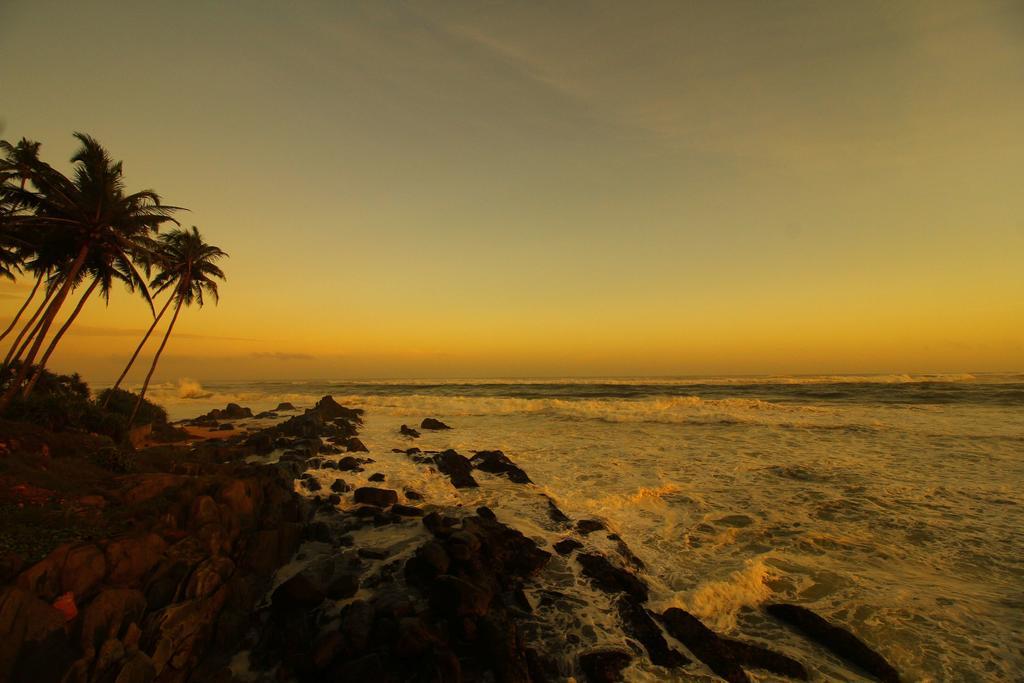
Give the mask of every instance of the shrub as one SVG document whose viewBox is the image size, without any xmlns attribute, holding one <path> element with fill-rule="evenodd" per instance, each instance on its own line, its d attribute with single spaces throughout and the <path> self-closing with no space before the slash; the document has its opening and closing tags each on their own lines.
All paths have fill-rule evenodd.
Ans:
<svg viewBox="0 0 1024 683">
<path fill-rule="evenodd" d="M 106 410 L 114 414 L 123 416 L 126 421 L 130 416 L 138 398 L 137 394 L 120 389 L 105 389 L 99 393 L 96 399 L 97 405 L 103 405 L 109 395 L 110 397 Z M 156 424 L 163 424 L 167 422 L 167 414 L 164 408 L 148 400 L 144 399 L 135 420 L 135 425 Z"/>
<path fill-rule="evenodd" d="M 110 471 L 120 473 L 126 473 L 132 471 L 136 465 L 134 456 L 130 453 L 115 447 L 103 447 L 94 452 L 92 456 L 93 461 L 98 465 Z"/>
</svg>

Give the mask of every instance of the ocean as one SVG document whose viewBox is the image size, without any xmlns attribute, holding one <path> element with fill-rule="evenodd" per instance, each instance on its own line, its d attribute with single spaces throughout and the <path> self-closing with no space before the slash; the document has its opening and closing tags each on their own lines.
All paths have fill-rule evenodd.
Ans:
<svg viewBox="0 0 1024 683">
<path fill-rule="evenodd" d="M 344 405 L 366 409 L 361 436 L 391 487 L 421 490 L 429 499 L 471 509 L 486 503 L 504 520 L 545 545 L 564 537 L 547 516 L 545 494 L 571 517 L 602 519 L 644 563 L 655 609 L 681 605 L 723 634 L 763 643 L 803 661 L 822 680 L 862 680 L 849 667 L 767 617 L 757 606 L 780 601 L 800 603 L 846 626 L 890 660 L 909 681 L 1020 680 L 1024 669 L 1024 374 L 1006 375 L 444 380 L 199 382 L 187 380 L 155 387 L 150 394 L 176 419 L 193 417 L 231 401 L 261 412 L 287 400 L 305 408 L 327 393 Z M 537 622 L 527 637 L 571 651 L 623 640 L 607 597 L 589 587 L 570 563 L 556 557 L 531 589 Z M 455 490 L 445 477 L 390 451 L 414 445 L 423 449 L 502 450 L 529 474 L 535 486 L 523 486 L 480 472 L 481 489 Z M 422 541 L 421 530 L 399 525 L 370 531 L 398 557 Z M 700 664 L 673 675 L 638 660 L 627 672 L 630 680 L 692 680 Z M 415 443 L 397 434 L 400 424 L 417 425 L 426 416 L 450 423 L 452 431 L 426 432 Z M 318 471 L 328 486 L 337 471 Z M 593 533 L 594 543 L 614 544 Z"/>
</svg>

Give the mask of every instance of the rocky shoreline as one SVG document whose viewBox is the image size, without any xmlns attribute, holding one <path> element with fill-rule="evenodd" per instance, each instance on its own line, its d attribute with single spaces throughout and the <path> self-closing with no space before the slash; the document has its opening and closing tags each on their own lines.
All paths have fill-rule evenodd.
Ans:
<svg viewBox="0 0 1024 683">
<path fill-rule="evenodd" d="M 65 543 L 31 566 L 9 571 L 11 581 L 0 590 L 0 658 L 0 681 L 436 681 L 617 681 L 628 675 L 629 664 L 645 658 L 655 666 L 697 675 L 706 668 L 726 681 L 748 681 L 747 669 L 759 669 L 797 680 L 809 678 L 803 664 L 762 644 L 724 638 L 678 607 L 652 612 L 643 562 L 599 519 L 571 520 L 544 492 L 535 492 L 536 504 L 561 539 L 548 546 L 512 526 L 490 507 L 465 508 L 406 487 L 398 491 L 358 437 L 363 413 L 326 397 L 302 413 L 288 403 L 261 414 L 232 404 L 190 422 L 214 435 L 190 446 L 147 448 L 152 471 L 119 477 L 112 501 L 133 511 L 130 528 L 115 537 Z M 554 610 L 571 611 L 584 605 L 567 581 L 565 590 L 535 589 L 537 575 L 571 563 L 592 589 L 606 595 L 617 613 L 621 637 L 616 644 L 582 649 L 544 616 Z M 478 451 L 467 457 L 451 449 L 433 453 L 410 447 L 390 451 L 416 468 L 437 470 L 456 490 L 480 487 L 475 471 L 531 488 L 531 477 L 501 451 Z M 792 626 L 862 672 L 883 681 L 900 680 L 894 668 L 853 635 L 800 606 L 770 605 L 765 613 Z M 395 439 L 418 439 L 417 427 L 396 424 Z M 419 430 L 451 429 L 436 418 L 424 418 Z M 275 421 L 242 431 L 233 422 Z M 390 543 L 401 532 L 404 544 Z"/>
</svg>

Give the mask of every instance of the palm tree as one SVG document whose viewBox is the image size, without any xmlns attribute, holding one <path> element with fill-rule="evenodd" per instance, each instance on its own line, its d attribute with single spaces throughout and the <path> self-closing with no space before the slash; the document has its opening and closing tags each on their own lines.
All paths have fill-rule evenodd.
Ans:
<svg viewBox="0 0 1024 683">
<path fill-rule="evenodd" d="M 86 267 L 82 272 L 92 277 L 92 281 L 80 299 L 72 313 L 55 335 L 37 365 L 36 371 L 22 393 L 27 397 L 32 391 L 42 375 L 49 359 L 63 336 L 71 326 L 95 289 L 100 286 L 101 295 L 108 304 L 113 280 L 120 280 L 131 293 L 138 289 L 152 310 L 153 306 L 146 282 L 135 267 L 133 260 L 142 263 L 148 275 L 152 255 L 157 243 L 146 236 L 126 245 L 115 242 L 101 242 L 93 249 Z"/>
<path fill-rule="evenodd" d="M 168 297 L 166 302 L 154 319 L 130 358 L 124 369 L 110 390 L 107 392 L 101 407 L 106 408 L 115 392 L 120 386 L 122 382 L 125 378 L 156 327 L 168 309 L 170 305 L 175 299 L 175 295 L 173 293 Z"/>
<path fill-rule="evenodd" d="M 0 214 L 4 218 L 15 213 L 19 208 L 13 199 L 9 199 L 2 187 L 17 179 L 20 190 L 24 190 L 26 182 L 32 177 L 34 167 L 38 162 L 39 143 L 23 138 L 15 146 L 5 140 L 0 140 L 0 149 L 5 155 L 0 161 Z M 0 220 L 0 276 L 14 281 L 14 271 L 20 272 L 24 269 L 25 261 L 32 246 L 24 235 L 20 234 L 5 221 Z M 6 329 L 0 335 L 0 340 L 6 337 L 16 326 L 20 318 L 35 296 L 46 274 L 38 271 L 34 285 L 28 297 Z"/>
<path fill-rule="evenodd" d="M 219 301 L 218 286 L 214 279 L 226 280 L 225 275 L 215 262 L 228 256 L 223 250 L 204 242 L 197 228 L 193 226 L 191 230 L 175 229 L 159 237 L 160 246 L 157 251 L 156 256 L 159 272 L 150 284 L 155 294 L 172 288 L 172 298 L 175 302 L 173 315 L 160 345 L 156 353 L 128 422 L 129 430 L 132 425 L 144 398 L 153 374 L 183 305 L 195 303 L 202 308 L 205 294 L 213 296 L 215 303 Z"/>
<path fill-rule="evenodd" d="M 78 282 L 92 252 L 131 254 L 140 240 L 147 238 L 164 223 L 173 220 L 172 215 L 178 208 L 161 204 L 159 196 L 150 190 L 129 194 L 125 194 L 122 163 L 113 161 L 109 154 L 93 137 L 80 133 L 74 133 L 82 146 L 72 158 L 74 169 L 73 178 L 67 177 L 41 161 L 34 165 L 31 181 L 36 191 L 4 185 L 6 200 L 24 208 L 19 214 L 5 217 L 5 223 L 19 229 L 35 229 L 43 231 L 45 249 L 36 260 L 40 266 L 52 266 L 60 279 L 60 284 L 41 317 L 31 345 L 14 378 L 0 400 L 0 412 L 5 409 L 24 382 L 50 328 L 72 288 Z"/>
</svg>

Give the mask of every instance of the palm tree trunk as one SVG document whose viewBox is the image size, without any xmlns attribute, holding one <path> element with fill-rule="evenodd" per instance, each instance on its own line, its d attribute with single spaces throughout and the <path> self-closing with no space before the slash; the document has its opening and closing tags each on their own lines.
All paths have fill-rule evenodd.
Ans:
<svg viewBox="0 0 1024 683">
<path fill-rule="evenodd" d="M 112 387 L 108 392 L 104 401 L 101 407 L 106 408 L 113 394 L 119 387 L 121 383 L 125 378 L 150 336 L 169 306 L 175 297 L 172 295 L 168 299 L 158 315 L 157 315 L 134 352 L 120 376 Z"/>
<path fill-rule="evenodd" d="M 45 297 L 37 309 L 14 340 L 3 362 L 3 368 L 9 367 L 11 363 L 20 358 L 27 346 L 34 337 L 35 333 L 38 329 L 37 321 L 48 306 L 57 288 L 48 288 Z M 23 344 L 23 339 L 29 330 L 33 330 L 28 336 Z"/>
<path fill-rule="evenodd" d="M 4 412 L 26 378 L 32 364 L 53 321 L 58 313 L 73 285 L 77 276 L 84 264 L 89 252 L 89 244 L 87 243 L 81 247 L 78 255 L 72 264 L 58 293 L 49 306 L 42 320 L 42 326 L 36 334 L 35 339 L 24 362 L 20 365 L 16 377 L 12 379 L 10 386 L 0 399 L 0 413 Z"/>
<path fill-rule="evenodd" d="M 46 273 L 41 273 L 37 278 L 34 286 L 25 302 L 15 315 L 8 327 L 0 335 L 0 340 L 4 339 L 15 327 L 22 315 L 33 299 Z"/>
<path fill-rule="evenodd" d="M 155 370 L 160 357 L 165 347 L 180 312 L 183 300 L 179 294 L 174 313 L 161 344 L 156 353 L 153 362 L 145 380 L 128 422 L 127 429 L 130 430 L 147 391 L 150 381 Z"/>
<path fill-rule="evenodd" d="M 42 374 L 49 359 L 63 336 L 68 330 L 83 308 L 86 302 L 99 283 L 99 279 L 97 276 L 92 282 L 82 296 L 75 308 L 62 327 L 60 328 L 51 341 L 44 354 L 37 365 L 37 369 L 29 382 L 26 386 L 23 392 L 23 397 L 27 398 L 31 393 Z"/>
</svg>

